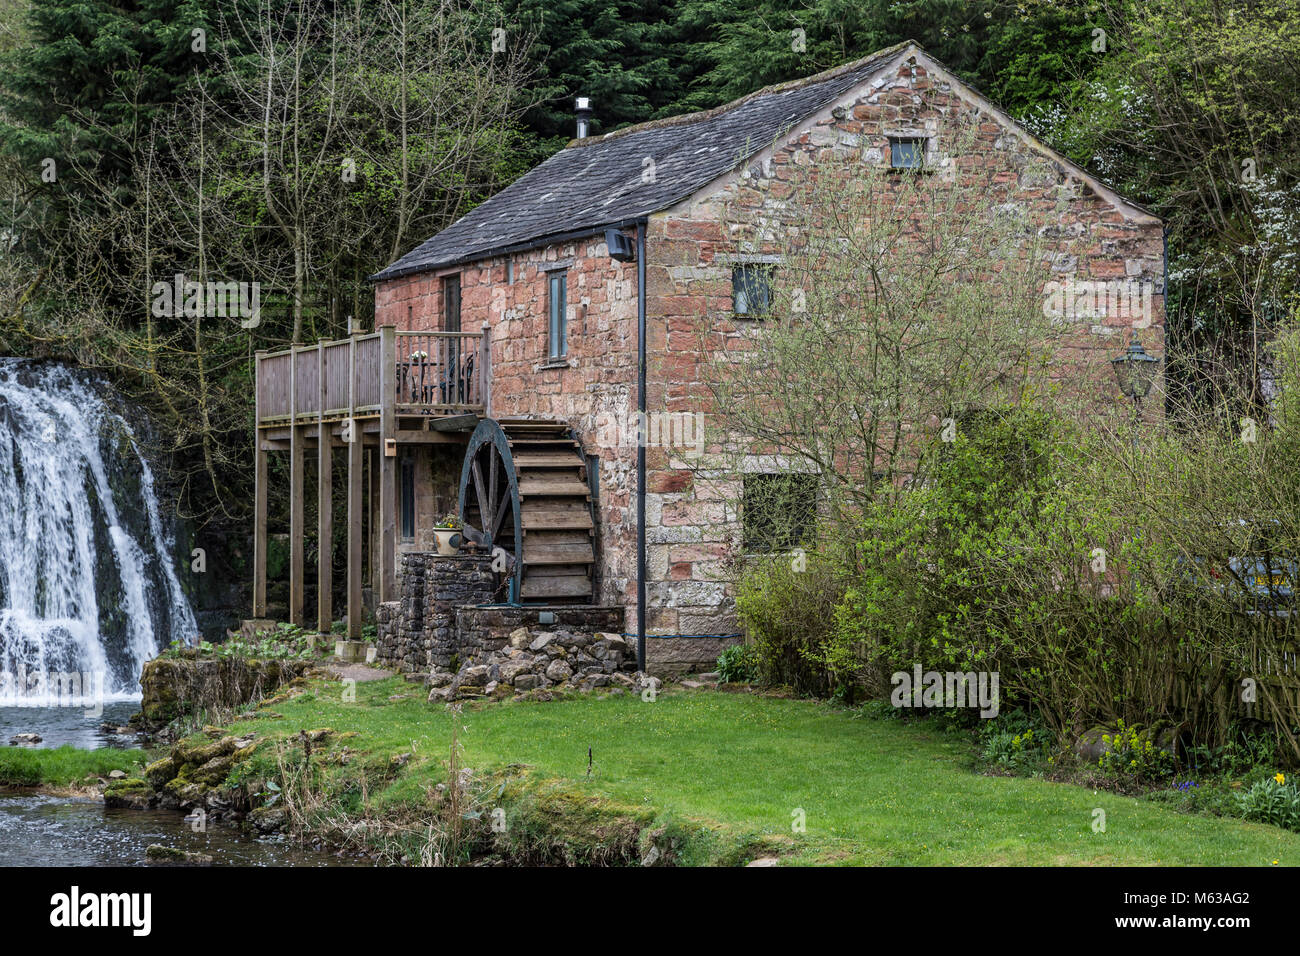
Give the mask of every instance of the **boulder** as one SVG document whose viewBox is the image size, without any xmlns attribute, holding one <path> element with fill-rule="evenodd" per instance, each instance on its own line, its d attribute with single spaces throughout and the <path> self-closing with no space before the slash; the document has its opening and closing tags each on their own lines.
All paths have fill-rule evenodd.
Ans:
<svg viewBox="0 0 1300 956">
<path fill-rule="evenodd" d="M 557 635 L 553 633 L 547 633 L 541 635 L 531 642 L 529 649 L 535 653 L 544 650 L 556 640 Z"/>
<path fill-rule="evenodd" d="M 148 765 L 145 770 L 145 776 L 150 785 L 155 789 L 159 789 L 176 776 L 180 768 L 179 762 L 170 754 Z"/>
<path fill-rule="evenodd" d="M 287 814 L 285 810 L 279 807 L 264 807 L 255 808 L 249 815 L 249 822 L 262 834 L 272 833 L 283 828 L 287 822 Z"/>
<path fill-rule="evenodd" d="M 154 844 L 147 847 L 146 852 L 146 860 L 151 862 L 174 863 L 193 865 L 209 865 L 214 861 L 211 855 Z"/>
<path fill-rule="evenodd" d="M 153 796 L 152 791 L 147 781 L 139 778 L 126 778 L 111 784 L 104 792 L 103 798 L 105 807 L 142 810 L 149 808 Z"/>
<path fill-rule="evenodd" d="M 560 683 L 568 679 L 572 674 L 572 669 L 568 663 L 561 659 L 556 659 L 550 663 L 545 672 L 547 679 L 557 683 Z"/>
<path fill-rule="evenodd" d="M 505 683 L 514 684 L 518 675 L 527 673 L 531 668 L 532 664 L 531 660 L 527 662 L 520 660 L 518 661 L 509 661 L 500 665 L 499 672 L 499 680 Z"/>
<path fill-rule="evenodd" d="M 516 649 L 521 649 L 530 645 L 530 633 L 527 627 L 520 627 L 511 632 L 509 639 L 510 647 Z"/>
<path fill-rule="evenodd" d="M 461 669 L 456 681 L 460 687 L 483 687 L 488 683 L 490 668 L 485 665 L 467 665 Z"/>
</svg>

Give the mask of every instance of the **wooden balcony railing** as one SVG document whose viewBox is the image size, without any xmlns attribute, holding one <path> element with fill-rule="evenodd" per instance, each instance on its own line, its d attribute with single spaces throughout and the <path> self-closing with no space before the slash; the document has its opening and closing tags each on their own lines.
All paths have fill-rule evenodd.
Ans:
<svg viewBox="0 0 1300 956">
<path fill-rule="evenodd" d="M 256 353 L 256 402 L 258 424 L 287 424 L 305 420 L 380 415 L 386 411 L 402 415 L 451 416 L 469 413 L 488 414 L 490 403 L 490 355 L 487 333 L 440 333 L 399 331 L 389 325 L 374 333 L 273 352 Z"/>
<path fill-rule="evenodd" d="M 399 406 L 438 406 L 462 410 L 483 409 L 487 405 L 483 392 L 484 379 L 482 375 L 484 336 L 470 333 L 431 333 L 398 331 L 396 335 L 396 401 Z"/>
</svg>

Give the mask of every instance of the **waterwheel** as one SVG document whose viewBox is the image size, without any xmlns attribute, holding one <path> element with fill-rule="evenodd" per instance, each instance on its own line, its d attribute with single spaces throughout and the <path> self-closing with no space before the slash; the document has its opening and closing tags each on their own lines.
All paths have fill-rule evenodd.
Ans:
<svg viewBox="0 0 1300 956">
<path fill-rule="evenodd" d="M 459 486 L 459 513 L 469 539 L 478 542 L 494 553 L 498 547 L 505 552 L 505 572 L 511 580 L 510 598 L 521 603 L 588 603 L 593 600 L 595 552 L 594 521 L 585 457 L 565 423 L 521 419 L 483 420 L 478 424 L 469 441 Z"/>
</svg>

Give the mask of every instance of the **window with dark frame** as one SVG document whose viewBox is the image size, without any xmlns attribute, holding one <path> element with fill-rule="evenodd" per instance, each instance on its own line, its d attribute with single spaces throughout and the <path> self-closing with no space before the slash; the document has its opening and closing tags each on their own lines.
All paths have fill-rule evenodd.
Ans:
<svg viewBox="0 0 1300 956">
<path fill-rule="evenodd" d="M 442 284 L 444 313 L 443 332 L 461 332 L 461 287 L 459 274 L 443 277 Z"/>
<path fill-rule="evenodd" d="M 557 270 L 549 274 L 548 287 L 548 358 L 553 361 L 563 359 L 567 354 L 566 301 L 566 272 Z"/>
<path fill-rule="evenodd" d="M 413 456 L 407 455 L 400 460 L 400 490 L 401 538 L 407 541 L 415 540 L 415 462 Z"/>
<path fill-rule="evenodd" d="M 772 282 L 774 268 L 771 264 L 745 263 L 733 267 L 732 275 L 733 297 L 733 313 L 738 316 L 761 318 L 769 314 L 772 306 Z"/>
<path fill-rule="evenodd" d="M 890 151 L 890 167 L 894 169 L 910 169 L 915 170 L 924 168 L 926 142 L 924 137 L 889 137 Z"/>
<path fill-rule="evenodd" d="M 764 473 L 744 475 L 742 492 L 742 550 L 751 553 L 771 553 L 788 551 L 798 547 L 808 539 L 816 520 L 820 475 L 805 473 Z"/>
</svg>

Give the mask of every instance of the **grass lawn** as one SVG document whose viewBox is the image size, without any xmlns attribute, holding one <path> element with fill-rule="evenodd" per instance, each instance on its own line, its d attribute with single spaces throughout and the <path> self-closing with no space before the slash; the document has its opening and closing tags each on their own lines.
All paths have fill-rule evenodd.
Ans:
<svg viewBox="0 0 1300 956">
<path fill-rule="evenodd" d="M 469 706 L 459 717 L 464 766 L 487 770 L 513 764 L 529 764 L 535 776 L 560 780 L 568 791 L 632 805 L 712 832 L 723 840 L 752 844 L 755 836 L 786 844 L 784 862 L 907 865 L 1300 865 L 1300 835 L 1265 825 L 1176 812 L 1151 802 L 1039 780 L 982 776 L 966 768 L 969 743 L 926 722 L 871 719 L 831 705 L 730 693 L 663 693 L 651 704 L 636 696 Z M 339 685 L 318 683 L 299 698 L 275 701 L 255 719 L 235 723 L 230 732 L 293 736 L 301 729 L 325 727 L 357 733 L 346 744 L 375 758 L 414 754 L 386 791 L 369 794 L 374 805 L 418 799 L 427 786 L 444 778 L 453 714 L 424 702 L 418 687 L 393 679 L 357 685 L 356 703 L 342 702 Z M 805 813 L 806 833 L 791 834 L 795 810 Z M 1093 832 L 1094 809 L 1105 810 L 1105 833 Z M 589 746 L 595 758 L 588 778 Z"/>
<path fill-rule="evenodd" d="M 86 783 L 86 778 L 107 777 L 112 770 L 121 770 L 129 775 L 138 774 L 146 759 L 143 751 L 114 749 L 84 750 L 64 745 L 57 748 L 40 748 L 12 747 L 0 749 L 0 787 L 43 787 L 51 789 L 62 788 Z"/>
</svg>

